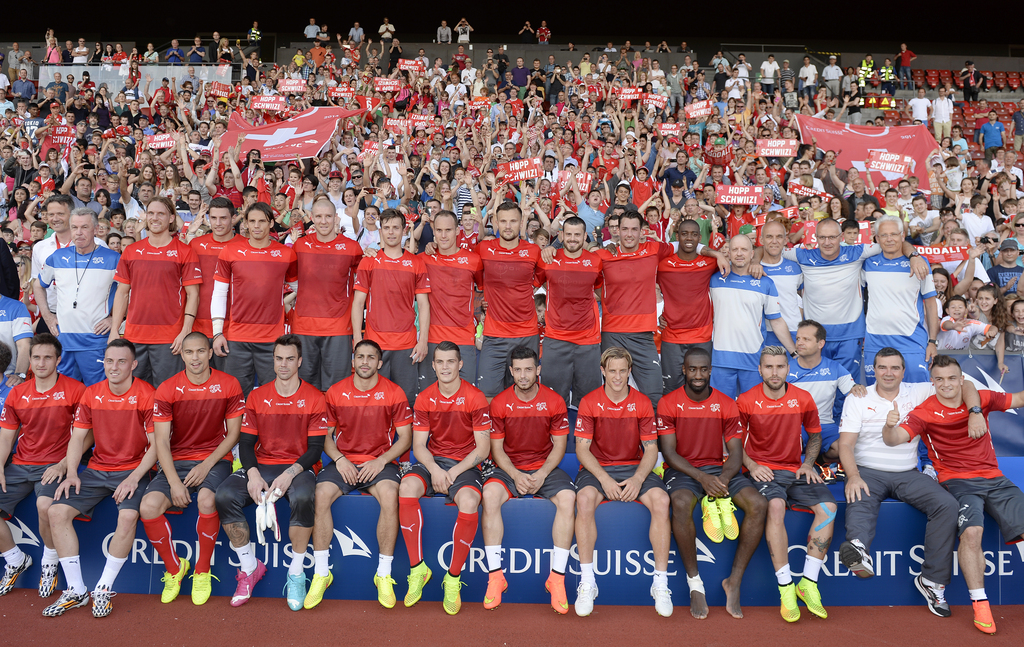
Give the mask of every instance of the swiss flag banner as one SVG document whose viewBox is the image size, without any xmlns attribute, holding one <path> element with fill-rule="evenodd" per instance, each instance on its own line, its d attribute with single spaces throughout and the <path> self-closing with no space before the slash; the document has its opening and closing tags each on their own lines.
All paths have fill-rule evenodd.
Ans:
<svg viewBox="0 0 1024 647">
<path fill-rule="evenodd" d="M 232 86 L 229 84 L 215 81 L 210 83 L 206 86 L 206 91 L 209 96 L 220 97 L 227 97 L 231 95 L 232 91 Z"/>
<path fill-rule="evenodd" d="M 908 155 L 903 155 L 880 150 L 871 150 L 867 160 L 867 166 L 868 170 L 895 173 L 901 175 L 907 175 L 913 163 L 913 159 Z"/>
<path fill-rule="evenodd" d="M 797 114 L 796 118 L 802 143 L 811 145 L 813 136 L 817 141 L 817 147 L 824 151 L 837 151 L 837 166 L 841 168 L 856 167 L 862 174 L 870 171 L 865 164 L 869 159 L 872 151 L 877 151 L 911 157 L 908 173 L 916 173 L 920 180 L 921 189 L 929 189 L 928 159 L 935 147 L 935 139 L 924 125 L 891 127 L 857 126 Z M 907 173 L 884 170 L 872 172 L 876 183 L 882 179 L 897 180 Z"/>
<path fill-rule="evenodd" d="M 804 237 L 801 246 L 807 249 L 815 248 L 817 246 L 816 231 L 817 221 L 808 221 L 803 224 Z"/>
<path fill-rule="evenodd" d="M 817 196 L 822 199 L 823 202 L 827 202 L 832 199 L 832 195 L 826 192 L 816 190 L 812 187 L 807 187 L 795 180 L 790 182 L 789 192 L 794 195 L 802 197 L 808 197 Z"/>
<path fill-rule="evenodd" d="M 301 79 L 279 79 L 277 87 L 278 91 L 282 93 L 301 93 L 305 92 L 307 86 L 305 80 Z"/>
<path fill-rule="evenodd" d="M 560 194 L 565 192 L 569 185 L 570 177 L 575 176 L 577 185 L 581 195 L 586 197 L 590 190 L 592 182 L 592 177 L 589 173 L 583 172 L 579 172 L 573 173 L 568 170 L 559 171 L 556 187 L 557 192 Z"/>
<path fill-rule="evenodd" d="M 626 101 L 632 101 L 639 100 L 642 93 L 641 88 L 637 87 L 621 87 L 614 90 L 621 100 Z"/>
<path fill-rule="evenodd" d="M 434 123 L 434 117 L 430 115 L 416 114 L 409 115 L 409 120 L 414 131 L 421 129 L 428 130 L 432 128 Z"/>
<path fill-rule="evenodd" d="M 355 98 L 360 105 L 362 107 L 367 111 L 371 112 L 381 105 L 382 100 L 378 98 L 364 96 L 358 94 Z"/>
<path fill-rule="evenodd" d="M 378 141 L 366 140 L 361 147 L 360 153 L 357 155 L 357 159 L 361 162 L 365 160 L 367 157 L 379 155 L 380 151 L 380 145 Z"/>
<path fill-rule="evenodd" d="M 678 137 L 681 133 L 681 124 L 677 123 L 661 123 L 656 125 L 657 130 L 660 135 L 664 137 L 671 137 L 673 136 Z"/>
<path fill-rule="evenodd" d="M 497 172 L 496 176 L 500 182 L 511 183 L 540 177 L 543 173 L 541 158 L 530 158 L 528 159 L 514 160 L 510 162 L 499 164 L 497 168 Z"/>
<path fill-rule="evenodd" d="M 663 109 L 666 107 L 668 98 L 665 96 L 656 94 L 644 93 L 642 96 L 642 107 L 647 108 L 654 107 L 659 109 Z"/>
<path fill-rule="evenodd" d="M 799 145 L 798 140 L 782 139 L 756 139 L 756 153 L 758 156 L 773 157 L 792 157 L 796 155 Z"/>
<path fill-rule="evenodd" d="M 340 85 L 338 86 L 328 88 L 328 97 L 335 98 L 351 99 L 355 96 L 355 92 L 351 87 Z"/>
<path fill-rule="evenodd" d="M 763 187 L 757 186 L 746 186 L 726 185 L 722 184 L 717 187 L 716 196 L 716 204 L 737 205 L 756 205 L 763 203 Z"/>
<path fill-rule="evenodd" d="M 253 98 L 250 102 L 250 108 L 255 110 L 278 111 L 284 110 L 286 106 L 284 97 L 278 96 L 264 96 L 260 95 Z"/>
<path fill-rule="evenodd" d="M 709 100 L 693 102 L 685 107 L 685 113 L 688 118 L 705 117 L 714 113 L 714 106 L 713 102 Z"/>
<path fill-rule="evenodd" d="M 231 120 L 224 141 L 234 141 L 238 134 L 244 133 L 245 137 L 240 153 L 244 154 L 253 149 L 259 150 L 263 160 L 271 162 L 293 160 L 297 154 L 305 158 L 316 156 L 329 142 L 337 127 L 339 120 L 361 114 L 362 110 L 350 110 L 334 107 L 316 107 L 284 121 L 257 127 Z"/>
<path fill-rule="evenodd" d="M 399 59 L 398 64 L 398 69 L 405 71 L 413 71 L 422 73 L 425 72 L 425 68 L 421 60 L 415 59 Z"/>
<path fill-rule="evenodd" d="M 916 246 L 918 253 L 925 257 L 930 264 L 968 260 L 968 255 L 969 247 L 934 247 Z"/>
<path fill-rule="evenodd" d="M 157 135 L 149 136 L 145 137 L 145 147 L 151 149 L 165 149 L 172 148 L 175 144 L 172 134 L 159 134 Z"/>
<path fill-rule="evenodd" d="M 400 90 L 401 86 L 401 81 L 398 79 L 391 79 L 378 77 L 374 79 L 374 90 L 380 92 L 396 92 Z"/>
<path fill-rule="evenodd" d="M 394 134 L 408 134 L 410 123 L 408 119 L 386 118 L 384 125 L 386 130 Z"/>
</svg>

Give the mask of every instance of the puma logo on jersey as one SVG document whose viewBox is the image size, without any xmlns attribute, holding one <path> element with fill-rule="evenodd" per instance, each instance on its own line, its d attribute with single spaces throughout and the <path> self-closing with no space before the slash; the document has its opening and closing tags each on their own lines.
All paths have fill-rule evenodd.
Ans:
<svg viewBox="0 0 1024 647">
<path fill-rule="evenodd" d="M 758 408 L 762 408 L 763 401 L 755 401 L 755 405 L 756 404 Z"/>
<path fill-rule="evenodd" d="M 944 419 L 944 412 L 937 411 L 933 414 L 936 415 L 936 416 Z"/>
<path fill-rule="evenodd" d="M 430 402 L 435 405 L 437 404 L 437 400 L 434 398 L 429 398 Z"/>
<path fill-rule="evenodd" d="M 268 406 L 272 406 L 273 404 L 272 400 L 264 399 L 263 402 Z"/>
<path fill-rule="evenodd" d="M 174 389 L 180 393 L 184 394 L 185 388 L 184 386 L 179 386 L 174 388 Z"/>
<path fill-rule="evenodd" d="M 243 249 L 239 249 L 238 252 L 244 257 L 247 251 L 248 250 Z"/>
<path fill-rule="evenodd" d="M 514 406 L 511 404 L 506 404 L 506 406 L 510 412 L 514 411 Z"/>
</svg>

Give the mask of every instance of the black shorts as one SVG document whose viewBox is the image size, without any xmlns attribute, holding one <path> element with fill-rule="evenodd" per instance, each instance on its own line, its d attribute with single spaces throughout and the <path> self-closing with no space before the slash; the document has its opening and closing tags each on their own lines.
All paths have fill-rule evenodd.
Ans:
<svg viewBox="0 0 1024 647">
<path fill-rule="evenodd" d="M 707 494 L 699 482 L 682 472 L 666 467 L 663 478 L 666 488 L 670 494 L 681 489 L 685 489 L 690 491 L 699 498 Z M 741 473 L 737 473 L 727 484 L 730 497 L 736 496 L 738 492 L 747 487 L 754 487 L 753 483 Z M 711 465 L 696 468 L 702 472 L 715 476 L 720 476 L 723 469 L 722 465 Z"/>
<path fill-rule="evenodd" d="M 206 489 L 215 493 L 218 487 L 232 473 L 232 466 L 229 461 L 221 460 L 211 468 L 203 482 L 197 487 L 187 488 L 191 497 L 200 489 Z M 171 498 L 171 490 L 169 482 L 164 472 L 160 470 L 153 478 L 149 486 L 146 490 L 147 495 L 152 492 L 162 493 L 170 502 Z M 174 468 L 179 478 L 184 480 L 191 470 L 203 461 L 174 461 Z"/>
<path fill-rule="evenodd" d="M 814 505 L 829 503 L 835 504 L 835 499 L 827 486 L 821 483 L 809 483 L 805 480 L 796 481 L 795 472 L 783 470 L 773 470 L 774 480 L 766 483 L 751 480 L 752 485 L 769 501 L 782 498 L 790 509 L 805 511 L 811 511 Z"/>
<path fill-rule="evenodd" d="M 53 503 L 68 505 L 79 511 L 82 518 L 91 519 L 95 506 L 107 498 L 111 497 L 118 487 L 134 470 L 116 471 L 102 471 L 91 469 L 85 469 L 79 475 L 81 485 L 80 492 L 76 494 L 73 487 L 70 491 L 69 496 Z M 117 507 L 118 511 L 127 510 L 139 511 L 141 500 L 149 485 L 151 476 L 148 472 L 139 482 L 138 486 L 131 496 L 123 500 Z"/>
<path fill-rule="evenodd" d="M 14 511 L 18 504 L 34 491 L 36 498 L 52 498 L 60 483 L 56 481 L 45 485 L 41 483 L 42 476 L 51 465 L 21 465 L 12 463 L 3 469 L 6 485 L 6 492 L 0 491 L 0 519 L 9 519 L 13 517 Z"/>
<path fill-rule="evenodd" d="M 348 494 L 354 490 L 358 490 L 365 493 L 373 486 L 379 483 L 388 481 L 400 484 L 400 468 L 394 463 L 386 463 L 380 472 L 370 482 L 353 485 L 346 483 L 335 465 L 334 461 L 321 470 L 318 475 L 317 484 L 324 483 L 332 483 L 340 489 L 342 495 Z"/>
<path fill-rule="evenodd" d="M 959 503 L 958 528 L 958 535 L 968 528 L 973 526 L 984 527 L 984 513 L 988 513 L 997 523 L 1007 544 L 1016 543 L 1024 540 L 1024 493 L 1005 476 L 993 478 L 952 479 L 942 483 Z"/>
<path fill-rule="evenodd" d="M 222 524 L 237 523 L 247 523 L 244 512 L 245 507 L 255 504 L 248 491 L 248 478 L 244 469 L 239 469 L 226 478 L 216 491 L 216 507 Z M 290 506 L 290 526 L 312 528 L 314 524 L 315 512 L 314 501 L 316 478 L 312 470 L 306 470 L 294 477 L 290 486 L 284 495 Z M 282 465 L 258 465 L 260 475 L 269 485 L 293 464 Z"/>
<path fill-rule="evenodd" d="M 545 479 L 535 495 L 549 500 L 563 490 L 575 491 L 573 482 L 569 475 L 561 469 L 556 467 Z M 514 479 L 506 472 L 495 466 L 485 484 L 493 481 L 502 484 L 511 498 L 518 498 L 524 496 L 535 496 L 533 495 L 524 495 L 517 490 Z M 533 474 L 538 470 L 520 470 L 524 473 Z"/>
<path fill-rule="evenodd" d="M 606 495 L 600 482 L 594 474 L 581 467 L 575 479 L 575 487 L 577 492 L 588 486 L 594 487 L 607 499 Z M 618 483 L 634 476 L 637 470 L 637 465 L 612 465 L 608 466 L 602 466 L 606 473 Z M 665 484 L 655 473 L 651 472 L 645 478 L 641 485 L 637 499 L 651 489 L 659 489 L 666 492 Z"/>
<path fill-rule="evenodd" d="M 446 499 L 446 504 L 454 504 L 454 498 L 458 491 L 464 487 L 470 487 L 476 490 L 478 494 L 482 494 L 482 476 L 478 467 L 473 467 L 458 475 L 449 489 Z M 432 486 L 432 478 L 426 467 L 420 463 L 416 463 L 402 478 L 419 478 L 425 486 L 425 496 L 434 496 L 435 492 Z M 460 462 L 446 457 L 434 457 L 435 462 L 442 470 L 449 470 Z"/>
</svg>

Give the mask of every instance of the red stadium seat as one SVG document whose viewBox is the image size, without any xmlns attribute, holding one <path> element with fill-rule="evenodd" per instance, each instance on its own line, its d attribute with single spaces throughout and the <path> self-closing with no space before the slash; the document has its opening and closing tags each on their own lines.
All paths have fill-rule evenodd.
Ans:
<svg viewBox="0 0 1024 647">
<path fill-rule="evenodd" d="M 993 74 L 994 78 L 1006 78 L 1008 74 L 1004 71 L 995 71 Z"/>
<path fill-rule="evenodd" d="M 929 76 L 940 76 L 940 71 L 936 69 L 929 69 L 927 70 L 926 71 L 926 75 Z"/>
<path fill-rule="evenodd" d="M 1010 101 L 1005 101 L 1001 103 L 1005 109 L 1011 113 L 1017 110 L 1017 103 Z"/>
<path fill-rule="evenodd" d="M 996 88 L 1000 91 L 1004 91 L 1008 85 L 1008 80 L 1004 77 L 995 77 L 992 82 Z"/>
<path fill-rule="evenodd" d="M 1018 77 L 1008 77 L 1007 82 L 1008 85 L 1012 91 L 1017 91 L 1021 86 L 1021 79 Z"/>
</svg>

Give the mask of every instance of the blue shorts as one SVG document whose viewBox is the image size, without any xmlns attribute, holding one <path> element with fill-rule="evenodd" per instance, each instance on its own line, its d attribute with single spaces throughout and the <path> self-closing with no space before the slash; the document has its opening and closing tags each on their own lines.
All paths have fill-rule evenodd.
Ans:
<svg viewBox="0 0 1024 647">
<path fill-rule="evenodd" d="M 711 387 L 734 399 L 740 394 L 745 392 L 758 385 L 763 381 L 758 371 L 714 366 L 713 363 L 710 382 Z"/>
<path fill-rule="evenodd" d="M 57 368 L 59 373 L 82 382 L 88 387 L 105 379 L 104 366 L 104 360 L 105 348 L 77 350 L 64 350 Z"/>
<path fill-rule="evenodd" d="M 822 351 L 822 356 L 832 359 L 840 364 L 849 371 L 855 382 L 860 382 L 861 368 L 862 340 L 858 339 L 849 339 L 847 340 L 826 341 L 825 345 Z"/>
</svg>

